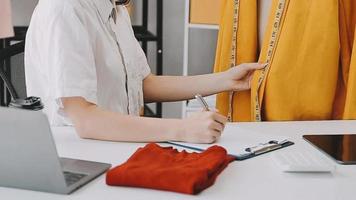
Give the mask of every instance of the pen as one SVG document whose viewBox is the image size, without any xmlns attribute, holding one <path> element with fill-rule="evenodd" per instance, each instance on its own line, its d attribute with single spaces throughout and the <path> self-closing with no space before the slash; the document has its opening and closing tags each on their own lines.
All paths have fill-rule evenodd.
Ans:
<svg viewBox="0 0 356 200">
<path fill-rule="evenodd" d="M 206 111 L 210 111 L 209 107 L 207 103 L 204 99 L 200 94 L 199 94 L 195 95 L 195 97 L 196 99 L 204 109 Z"/>
</svg>

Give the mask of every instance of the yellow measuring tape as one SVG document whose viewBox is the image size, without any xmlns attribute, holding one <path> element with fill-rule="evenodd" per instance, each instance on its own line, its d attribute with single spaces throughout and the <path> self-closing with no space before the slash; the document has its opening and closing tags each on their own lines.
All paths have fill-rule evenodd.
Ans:
<svg viewBox="0 0 356 200">
<path fill-rule="evenodd" d="M 240 0 L 234 0 L 233 26 L 232 41 L 231 51 L 230 62 L 230 66 L 231 68 L 236 66 L 237 65 L 236 61 L 237 53 L 237 37 L 239 18 L 239 12 Z M 234 92 L 229 92 L 229 99 L 228 106 L 229 104 L 228 117 L 228 121 L 231 122 L 233 121 L 233 100 Z"/>
<path fill-rule="evenodd" d="M 267 56 L 266 63 L 268 63 L 267 67 L 262 70 L 260 75 L 258 79 L 257 92 L 255 99 L 255 121 L 262 121 L 261 106 L 261 104 L 259 98 L 259 92 L 261 88 L 262 84 L 268 73 L 270 66 L 271 62 L 270 61 L 272 60 L 279 35 L 283 16 L 286 6 L 286 0 L 279 0 L 276 12 L 272 29 L 272 34 L 268 45 L 267 52 Z"/>
</svg>

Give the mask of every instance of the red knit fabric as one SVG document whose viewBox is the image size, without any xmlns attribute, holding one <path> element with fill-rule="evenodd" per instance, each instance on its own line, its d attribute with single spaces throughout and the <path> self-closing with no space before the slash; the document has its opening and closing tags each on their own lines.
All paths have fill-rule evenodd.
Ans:
<svg viewBox="0 0 356 200">
<path fill-rule="evenodd" d="M 224 148 L 217 146 L 213 146 L 201 153 L 189 153 L 185 151 L 179 152 L 171 147 L 161 147 L 156 144 L 152 143 L 140 148 L 123 164 L 112 169 L 107 172 L 106 181 L 107 184 L 113 186 L 121 186 L 140 187 L 178 192 L 190 194 L 196 194 L 200 192 L 213 184 L 216 178 L 228 164 L 234 160 L 234 157 L 228 155 Z"/>
</svg>

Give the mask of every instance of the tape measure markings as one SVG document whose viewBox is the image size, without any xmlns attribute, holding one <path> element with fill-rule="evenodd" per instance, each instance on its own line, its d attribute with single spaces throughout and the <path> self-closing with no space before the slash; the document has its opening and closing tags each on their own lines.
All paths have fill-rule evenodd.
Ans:
<svg viewBox="0 0 356 200">
<path fill-rule="evenodd" d="M 237 50 L 237 37 L 239 21 L 239 12 L 240 0 L 234 0 L 233 22 L 232 44 L 231 47 L 230 66 L 230 68 L 232 68 L 236 66 Z M 228 117 L 228 121 L 231 122 L 233 121 L 233 100 L 234 92 L 232 91 L 230 92 L 229 93 L 229 99 L 228 106 L 229 104 Z"/>
<path fill-rule="evenodd" d="M 279 0 L 277 8 L 273 25 L 272 30 L 272 32 L 267 51 L 267 57 L 266 61 L 269 65 L 261 71 L 261 75 L 259 76 L 255 99 L 255 121 L 262 121 L 261 110 L 261 105 L 259 101 L 259 92 L 261 88 L 263 81 L 266 77 L 270 67 L 270 62 L 272 59 L 276 44 L 278 39 L 281 26 L 282 17 L 284 13 L 286 6 L 286 0 Z"/>
</svg>

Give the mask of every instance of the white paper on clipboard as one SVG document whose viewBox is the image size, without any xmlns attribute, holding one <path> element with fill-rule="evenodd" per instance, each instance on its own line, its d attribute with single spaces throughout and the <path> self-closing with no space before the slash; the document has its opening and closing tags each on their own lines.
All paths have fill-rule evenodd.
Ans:
<svg viewBox="0 0 356 200">
<path fill-rule="evenodd" d="M 245 149 L 250 147 L 254 147 L 268 142 L 272 140 L 281 141 L 286 140 L 289 138 L 278 136 L 274 136 L 266 134 L 261 133 L 257 133 L 253 131 L 249 131 L 245 129 L 239 129 L 235 126 L 234 128 L 231 124 L 227 124 L 223 133 L 221 137 L 216 143 L 212 144 L 198 144 L 179 142 L 170 142 L 170 144 L 181 146 L 185 146 L 192 147 L 192 149 L 186 149 L 189 151 L 199 151 L 197 150 L 192 150 L 195 148 L 204 150 L 212 146 L 217 145 L 221 146 L 225 148 L 229 154 L 234 155 L 240 155 L 246 153 Z"/>
</svg>

